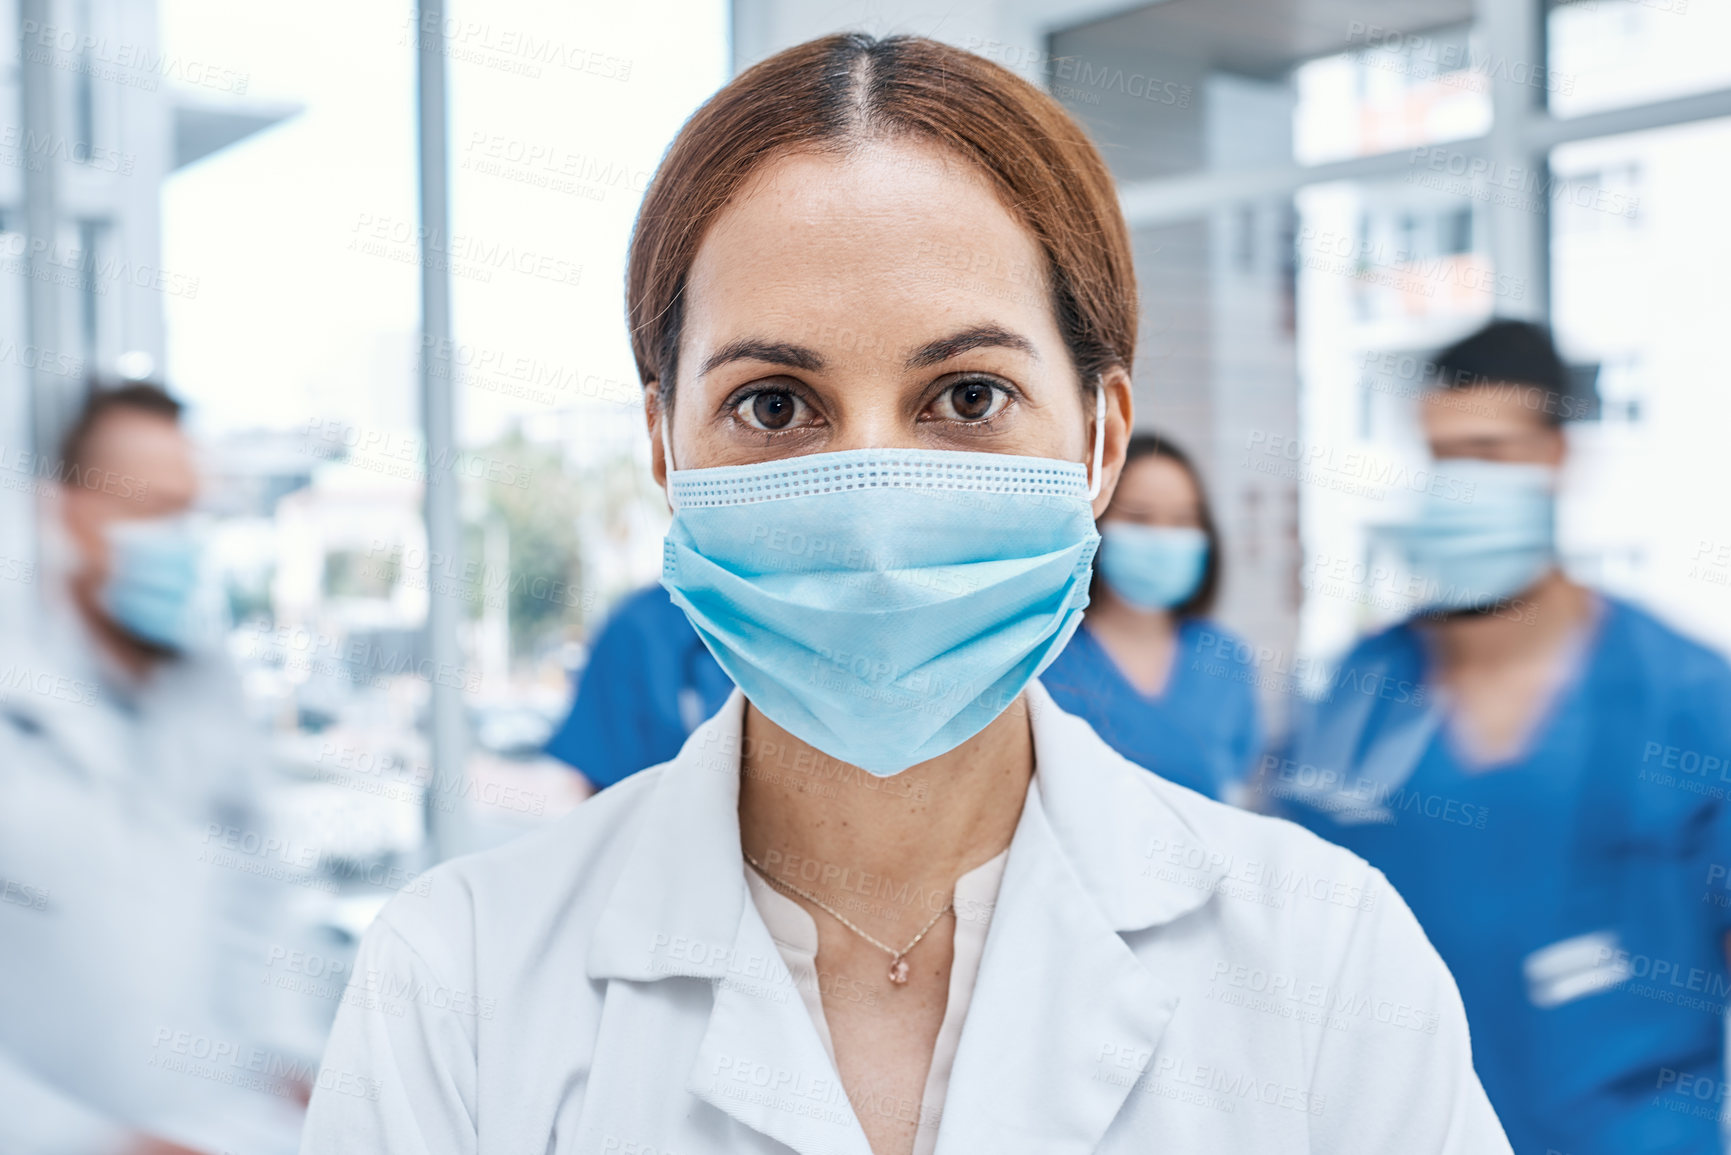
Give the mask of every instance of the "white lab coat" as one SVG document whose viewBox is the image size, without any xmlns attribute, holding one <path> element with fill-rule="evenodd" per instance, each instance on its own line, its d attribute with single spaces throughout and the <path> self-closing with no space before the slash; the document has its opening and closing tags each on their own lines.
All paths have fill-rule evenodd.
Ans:
<svg viewBox="0 0 1731 1155">
<path fill-rule="evenodd" d="M 277 1047 L 258 1021 L 268 942 L 290 938 L 278 886 L 211 862 L 212 826 L 258 827 L 255 793 L 265 746 L 241 717 L 232 668 L 219 657 L 174 661 L 133 694 L 117 686 L 93 655 L 93 643 L 64 605 L 51 607 L 30 633 L 10 636 L 0 658 L 0 1070 L 7 1098 L 0 1111 L 34 1116 L 29 1135 L 10 1122 L 0 1127 L 8 1155 L 50 1150 L 72 1134 L 142 1130 L 203 1149 L 262 1155 L 293 1150 L 300 1113 L 274 1087 L 277 1076 L 313 1073 L 312 1062 Z"/>
<path fill-rule="evenodd" d="M 1496 1155 L 1510 1150 L 1472 1068 L 1466 1023 L 1455 985 L 1403 902 L 1373 867 L 1291 824 L 1222 806 L 1129 764 L 1036 684 L 1028 688 L 1037 770 L 1015 833 L 941 1117 L 937 1155 L 1108 1152 Z M 745 885 L 736 816 L 742 699 L 739 693 L 667 763 L 605 791 L 547 830 L 438 868 L 426 895 L 395 898 L 365 937 L 350 994 L 333 1032 L 303 1138 L 302 1155 L 779 1152 L 870 1155 L 862 1128 Z"/>
</svg>

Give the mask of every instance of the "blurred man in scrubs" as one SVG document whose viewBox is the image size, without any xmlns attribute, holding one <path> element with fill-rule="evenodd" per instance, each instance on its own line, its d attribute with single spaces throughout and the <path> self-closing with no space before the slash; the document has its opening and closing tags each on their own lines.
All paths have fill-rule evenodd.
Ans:
<svg viewBox="0 0 1731 1155">
<path fill-rule="evenodd" d="M 1407 901 L 1456 978 L 1467 1009 L 1479 1075 L 1520 1155 L 1721 1152 L 1719 1115 L 1726 1109 L 1723 1034 L 1731 841 L 1727 841 L 1725 792 L 1731 784 L 1731 671 L 1719 657 L 1632 605 L 1573 583 L 1558 569 L 1553 532 L 1558 470 L 1566 459 L 1562 423 L 1575 406 L 1563 366 L 1544 329 L 1507 321 L 1495 323 L 1437 356 L 1438 386 L 1423 399 L 1423 424 L 1439 477 L 1413 521 L 1388 529 L 1387 538 L 1410 570 L 1422 612 L 1362 643 L 1346 658 L 1326 699 L 1301 715 L 1288 755 L 1264 760 L 1262 783 L 1293 816 L 1381 868 Z"/>
<path fill-rule="evenodd" d="M 678 753 L 688 736 L 722 706 L 734 687 L 684 616 L 659 584 L 631 594 L 615 610 L 598 635 L 579 678 L 574 702 L 568 717 L 546 746 L 546 753 L 575 767 L 598 790 L 643 769 L 671 759 Z"/>
<path fill-rule="evenodd" d="M 43 597 L 36 620 L 5 633 L 0 672 L 0 1041 L 0 1149 L 13 1153 L 192 1150 L 264 1153 L 294 1150 L 300 1106 L 316 1071 L 318 1002 L 303 995 L 272 996 L 266 968 L 271 949 L 290 950 L 285 891 L 259 814 L 265 743 L 245 722 L 232 669 L 217 649 L 222 629 L 202 583 L 201 534 L 189 515 L 199 491 L 192 446 L 179 425 L 180 405 L 154 386 L 132 385 L 93 394 L 51 470 L 33 470 L 49 489 L 41 512 Z"/>
<path fill-rule="evenodd" d="M 1088 720 L 1098 734 L 1123 756 L 1169 780 L 1217 799 L 1235 800 L 1262 741 L 1247 645 L 1207 617 L 1220 584 L 1222 567 L 1217 530 L 1195 467 L 1178 447 L 1154 433 L 1132 436 L 1121 481 L 1100 523 L 1101 543 L 1084 623 L 1041 679 L 1061 707 Z"/>
</svg>

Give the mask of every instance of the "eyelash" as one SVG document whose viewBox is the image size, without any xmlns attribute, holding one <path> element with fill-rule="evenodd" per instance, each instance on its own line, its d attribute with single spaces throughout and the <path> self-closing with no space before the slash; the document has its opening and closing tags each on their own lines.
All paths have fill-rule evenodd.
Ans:
<svg viewBox="0 0 1731 1155">
<path fill-rule="evenodd" d="M 971 432 L 988 433 L 994 431 L 1012 404 L 1022 400 L 1022 394 L 1013 384 L 985 373 L 963 373 L 946 382 L 932 398 L 933 404 L 945 394 L 961 385 L 978 382 L 1006 395 L 1005 403 L 998 413 L 987 419 L 975 421 L 963 421 L 941 418 L 943 422 Z"/>
<path fill-rule="evenodd" d="M 802 433 L 808 430 L 809 426 L 777 430 L 758 429 L 739 417 L 739 411 L 745 403 L 760 395 L 779 393 L 793 396 L 814 412 L 818 409 L 796 383 L 790 382 L 783 384 L 765 383 L 746 387 L 731 395 L 723 406 L 736 425 L 748 434 L 768 439 Z M 949 379 L 933 396 L 927 407 L 945 393 L 961 385 L 976 382 L 983 383 L 1007 395 L 1007 402 L 993 417 L 978 421 L 960 421 L 943 418 L 935 419 L 970 431 L 993 432 L 1011 404 L 1024 399 L 1021 391 L 1011 383 L 983 373 L 968 373 Z"/>
<path fill-rule="evenodd" d="M 809 426 L 776 430 L 755 428 L 739 416 L 739 412 L 746 402 L 765 394 L 786 394 L 794 397 L 814 412 L 818 409 L 799 387 L 790 382 L 786 384 L 763 384 L 746 387 L 731 395 L 725 404 L 725 409 L 733 423 L 747 435 L 770 439 L 807 432 Z"/>
</svg>

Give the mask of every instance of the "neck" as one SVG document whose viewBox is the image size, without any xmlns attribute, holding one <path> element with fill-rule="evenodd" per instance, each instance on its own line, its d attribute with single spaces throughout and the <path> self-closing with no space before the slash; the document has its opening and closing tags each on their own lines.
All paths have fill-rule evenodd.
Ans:
<svg viewBox="0 0 1731 1155">
<path fill-rule="evenodd" d="M 1095 586 L 1086 617 L 1091 627 L 1128 639 L 1140 642 L 1157 642 L 1170 640 L 1176 634 L 1176 620 L 1170 610 L 1160 609 L 1148 610 L 1133 605 L 1117 595 L 1104 581 L 1098 581 Z"/>
<path fill-rule="evenodd" d="M 1025 694 L 981 732 L 954 750 L 890 777 L 878 777 L 827 756 L 777 726 L 748 703 L 745 711 L 739 811 L 743 849 L 771 876 L 802 885 L 825 898 L 856 889 L 867 874 L 894 891 L 948 897 L 957 878 L 996 856 L 1010 844 L 1035 765 Z M 916 924 L 930 917 L 928 904 L 909 904 L 905 921 Z"/>
<path fill-rule="evenodd" d="M 1570 581 L 1555 569 L 1538 583 L 1496 611 L 1441 619 L 1425 627 L 1435 646 L 1437 658 L 1444 671 L 1495 666 L 1526 660 L 1557 649 L 1592 613 L 1592 596 L 1585 588 Z"/>
</svg>

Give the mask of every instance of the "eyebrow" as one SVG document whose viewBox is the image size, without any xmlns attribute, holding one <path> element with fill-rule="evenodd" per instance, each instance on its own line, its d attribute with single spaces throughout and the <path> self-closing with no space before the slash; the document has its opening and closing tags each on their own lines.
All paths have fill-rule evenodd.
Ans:
<svg viewBox="0 0 1731 1155">
<path fill-rule="evenodd" d="M 1035 346 L 1027 338 L 996 325 L 981 325 L 962 330 L 949 336 L 929 343 L 919 349 L 907 359 L 906 366 L 910 370 L 930 367 L 977 348 L 995 347 L 1013 349 L 1024 353 L 1037 361 L 1039 356 Z"/>
<path fill-rule="evenodd" d="M 922 346 L 907 358 L 905 365 L 910 370 L 931 367 L 974 349 L 992 347 L 1015 349 L 1038 361 L 1039 355 L 1033 343 L 1025 337 L 996 325 L 982 325 L 968 328 Z M 796 344 L 747 337 L 728 344 L 706 359 L 699 370 L 699 377 L 734 361 L 752 360 L 810 371 L 822 370 L 827 362 L 815 350 Z"/>
<path fill-rule="evenodd" d="M 698 376 L 703 376 L 724 365 L 741 360 L 755 360 L 810 371 L 817 371 L 824 367 L 825 362 L 822 356 L 810 348 L 789 343 L 747 338 L 732 342 L 713 354 L 703 362 Z"/>
</svg>

